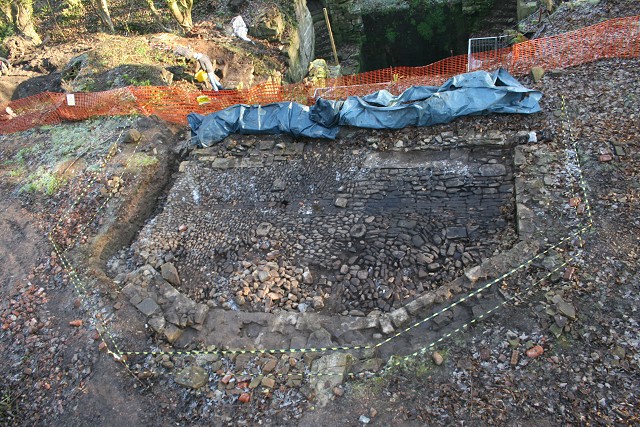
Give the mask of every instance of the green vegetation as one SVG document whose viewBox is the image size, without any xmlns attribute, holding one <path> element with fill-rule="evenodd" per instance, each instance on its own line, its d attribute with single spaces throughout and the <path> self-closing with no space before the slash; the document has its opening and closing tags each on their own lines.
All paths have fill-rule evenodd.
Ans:
<svg viewBox="0 0 640 427">
<path fill-rule="evenodd" d="M 15 422 L 14 416 L 15 417 L 13 405 L 13 400 L 9 391 L 4 389 L 0 389 L 0 424 L 5 425 L 11 425 L 14 420 Z"/>
<path fill-rule="evenodd" d="M 109 44 L 104 47 L 93 50 L 90 54 L 95 58 L 92 62 L 98 64 L 99 68 L 94 71 L 97 73 L 103 72 L 123 64 L 154 65 L 154 56 L 151 48 L 148 44 L 146 39 L 142 37 L 117 37 L 111 36 L 109 39 Z"/>
<path fill-rule="evenodd" d="M 34 25 L 33 14 L 33 0 L 0 0 L 0 4 L 1 18 L 4 23 L 10 25 L 16 33 L 22 35 L 31 40 L 36 45 L 40 44 L 41 40 Z"/>
<path fill-rule="evenodd" d="M 86 12 L 84 6 L 80 0 L 68 0 L 65 2 L 66 6 L 60 13 L 61 17 L 61 20 L 66 21 L 74 21 L 82 17 Z"/>
<path fill-rule="evenodd" d="M 39 144 L 34 144 L 33 146 L 21 148 L 13 157 L 13 162 L 19 165 L 24 166 L 27 160 L 27 158 L 32 157 L 34 153 L 36 153 L 39 149 Z"/>
<path fill-rule="evenodd" d="M 398 35 L 397 31 L 391 28 L 388 28 L 386 31 L 385 36 L 386 40 L 390 43 L 392 44 L 395 43 L 396 40 Z"/>
<path fill-rule="evenodd" d="M 21 177 L 25 175 L 27 171 L 24 167 L 21 166 L 8 172 L 8 176 L 13 178 L 17 178 Z"/>
<path fill-rule="evenodd" d="M 4 41 L 5 38 L 12 36 L 15 34 L 14 27 L 9 23 L 3 20 L 0 20 L 0 42 Z"/>
<path fill-rule="evenodd" d="M 434 8 L 432 13 L 426 15 L 424 21 L 418 23 L 416 27 L 417 32 L 423 39 L 427 40 L 431 40 L 435 34 L 441 34 L 446 32 L 444 9 L 442 7 Z"/>
<path fill-rule="evenodd" d="M 384 376 L 374 376 L 374 377 L 364 380 L 352 383 L 351 387 L 355 399 L 363 399 L 370 396 L 375 396 L 380 395 L 384 389 L 388 384 L 388 379 Z"/>
<path fill-rule="evenodd" d="M 19 193 L 38 193 L 50 196 L 54 194 L 66 183 L 66 179 L 56 172 L 56 166 L 66 161 L 71 162 L 81 158 L 89 171 L 97 172 L 101 169 L 100 163 L 111 148 L 117 146 L 115 142 L 122 134 L 122 129 L 127 127 L 132 119 L 114 118 L 98 120 L 88 120 L 77 123 L 62 125 L 47 125 L 40 127 L 37 133 L 33 135 L 33 144 L 28 147 L 24 147 L 19 150 L 4 164 L 9 166 L 5 176 L 20 179 Z M 138 167 L 145 167 L 159 162 L 154 157 L 143 154 L 133 156 L 132 163 Z M 103 135 L 99 140 L 96 135 Z"/>
<path fill-rule="evenodd" d="M 386 9 L 378 11 L 371 11 L 362 15 L 366 35 L 362 39 L 362 69 L 367 70 L 383 69 L 392 65 L 419 66 L 439 60 L 454 54 L 466 52 L 468 37 L 482 23 L 483 19 L 493 6 L 495 0 L 453 0 L 449 1 L 431 0 L 410 0 L 406 9 Z"/>
<path fill-rule="evenodd" d="M 61 186 L 65 183 L 64 180 L 58 177 L 48 169 L 41 166 L 33 173 L 28 176 L 27 183 L 20 188 L 20 192 L 33 193 L 42 193 L 50 196 L 55 194 Z"/>
<path fill-rule="evenodd" d="M 146 167 L 156 165 L 159 161 L 157 157 L 148 155 L 144 153 L 134 153 L 129 159 L 126 165 L 127 169 L 137 169 Z"/>
<path fill-rule="evenodd" d="M 125 82 L 130 85 L 137 86 L 151 86 L 151 80 L 149 79 L 143 80 L 139 80 L 135 77 L 127 75 L 129 74 L 124 74 L 122 77 Z"/>
</svg>

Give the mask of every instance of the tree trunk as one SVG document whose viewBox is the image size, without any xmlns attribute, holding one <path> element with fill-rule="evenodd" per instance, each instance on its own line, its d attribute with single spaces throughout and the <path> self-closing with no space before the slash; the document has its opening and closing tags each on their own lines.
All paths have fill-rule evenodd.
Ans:
<svg viewBox="0 0 640 427">
<path fill-rule="evenodd" d="M 36 45 L 38 45 L 42 43 L 40 36 L 36 32 L 33 22 L 33 8 L 31 0 L 24 0 L 22 1 L 15 1 L 11 3 L 10 16 L 11 19 L 18 32 L 28 38 Z"/>
<path fill-rule="evenodd" d="M 192 18 L 192 14 L 193 0 L 180 0 L 181 5 L 183 9 L 184 20 L 184 24 L 181 25 L 186 29 L 190 31 L 193 26 Z"/>
<path fill-rule="evenodd" d="M 163 22 L 163 18 L 161 14 L 155 7 L 154 1 L 152 0 L 146 0 L 146 2 L 151 12 L 158 24 L 164 32 L 171 32 L 171 29 L 167 28 L 164 24 Z"/>
<path fill-rule="evenodd" d="M 192 21 L 191 12 L 193 4 L 193 0 L 167 0 L 167 4 L 173 16 L 179 24 L 183 29 L 185 31 L 190 31 L 193 25 Z"/>
<path fill-rule="evenodd" d="M 98 14 L 102 21 L 108 28 L 111 33 L 115 32 L 112 20 L 111 19 L 108 8 L 108 0 L 97 0 Z"/>
</svg>

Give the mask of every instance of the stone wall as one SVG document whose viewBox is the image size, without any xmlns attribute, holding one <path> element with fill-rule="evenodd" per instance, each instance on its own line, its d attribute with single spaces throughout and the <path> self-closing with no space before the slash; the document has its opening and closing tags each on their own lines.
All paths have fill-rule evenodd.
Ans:
<svg viewBox="0 0 640 427">
<path fill-rule="evenodd" d="M 534 0 L 517 0 L 517 19 L 520 20 L 527 18 L 530 15 L 538 10 L 538 2 Z"/>
<path fill-rule="evenodd" d="M 326 6 L 329 12 L 334 36 L 338 45 L 345 43 L 354 43 L 359 44 L 362 37 L 363 26 L 362 19 L 362 0 L 326 0 Z"/>
<path fill-rule="evenodd" d="M 448 149 L 426 149 L 405 152 L 400 145 L 392 152 L 317 143 L 296 143 L 285 137 L 258 140 L 245 137 L 239 140 L 230 138 L 222 145 L 196 151 L 196 160 L 185 165 L 164 210 L 142 236 L 136 249 L 141 261 L 157 268 L 165 262 L 174 260 L 182 276 L 181 290 L 197 301 L 249 310 L 270 311 L 277 308 L 298 311 L 329 309 L 333 312 L 363 314 L 375 309 L 388 311 L 461 275 L 464 269 L 491 255 L 506 235 L 513 234 L 513 196 L 512 149 L 500 146 L 459 146 Z M 477 140 L 486 142 L 488 138 L 481 136 Z M 446 140 L 458 137 L 445 134 Z"/>
</svg>

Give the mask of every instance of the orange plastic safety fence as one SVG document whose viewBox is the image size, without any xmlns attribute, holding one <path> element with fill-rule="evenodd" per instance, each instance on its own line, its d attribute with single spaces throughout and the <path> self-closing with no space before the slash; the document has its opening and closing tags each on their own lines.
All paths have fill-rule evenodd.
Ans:
<svg viewBox="0 0 640 427">
<path fill-rule="evenodd" d="M 494 70 L 501 67 L 516 76 L 524 75 L 534 66 L 540 66 L 546 69 L 566 68 L 606 58 L 625 58 L 640 57 L 640 15 L 606 21 L 589 27 L 555 36 L 528 41 L 495 51 L 474 53 L 469 61 L 467 55 L 453 56 L 423 67 L 395 67 L 325 80 L 315 86 L 303 83 L 284 85 L 266 83 L 238 91 L 191 91 L 177 87 L 126 87 L 103 92 L 74 94 L 75 105 L 68 105 L 67 94 L 46 92 L 30 97 L 13 101 L 8 104 L 15 115 L 4 114 L 5 105 L 0 112 L 0 133 L 4 134 L 28 129 L 39 125 L 81 120 L 96 116 L 141 114 L 146 115 L 156 115 L 169 122 L 186 123 L 186 116 L 191 112 L 206 114 L 237 104 L 265 104 L 283 101 L 293 101 L 308 105 L 313 104 L 317 98 L 342 99 L 353 95 L 362 96 L 384 88 L 397 95 L 411 86 L 422 85 L 440 85 L 452 76 L 474 70 Z M 201 104 L 197 98 L 205 95 L 209 100 Z"/>
</svg>

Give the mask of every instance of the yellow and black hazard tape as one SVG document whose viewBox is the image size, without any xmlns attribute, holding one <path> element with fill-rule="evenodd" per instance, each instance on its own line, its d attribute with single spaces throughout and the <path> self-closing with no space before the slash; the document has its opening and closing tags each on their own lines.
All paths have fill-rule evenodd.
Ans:
<svg viewBox="0 0 640 427">
<path fill-rule="evenodd" d="M 61 228 L 66 217 L 62 214 L 59 219 L 50 230 L 47 235 L 52 246 L 65 271 L 68 273 L 70 282 L 87 310 L 91 309 L 86 298 L 86 290 L 82 280 L 73 266 L 66 256 L 67 251 L 72 248 L 102 209 L 106 206 L 113 196 L 110 195 L 83 226 L 72 243 L 68 246 L 66 250 L 62 250 L 54 238 L 53 233 Z M 130 373 L 135 377 L 128 366 L 125 362 L 125 358 L 122 357 L 123 353 L 118 347 L 117 341 L 104 321 L 96 315 L 96 328 L 100 341 L 104 344 L 106 352 L 113 357 L 117 361 L 122 362 Z M 104 157 L 100 162 L 100 169 L 104 170 L 113 157 L 117 154 L 118 150 L 117 146 L 124 131 L 121 131 L 114 141 L 109 147 Z M 87 196 L 95 182 L 100 178 L 97 172 L 92 179 L 87 182 L 79 192 L 78 195 L 68 209 L 69 212 L 76 206 Z M 127 162 L 128 163 L 139 147 L 140 142 L 139 140 Z M 124 168 L 120 178 L 122 177 L 126 168 Z"/>
<path fill-rule="evenodd" d="M 510 296 L 498 304 L 464 324 L 453 330 L 443 335 L 436 340 L 408 355 L 395 358 L 392 358 L 386 366 L 379 372 L 382 374 L 417 358 L 424 355 L 427 351 L 431 351 L 438 345 L 455 334 L 467 329 L 472 325 L 487 318 L 491 314 L 511 301 L 512 301 L 539 284 L 543 282 L 556 273 L 570 264 L 576 258 L 570 258 L 569 260 L 560 265 L 537 281 L 532 283 L 520 291 Z"/>
<path fill-rule="evenodd" d="M 279 354 L 302 353 L 314 353 L 334 351 L 352 351 L 359 350 L 376 349 L 396 339 L 449 310 L 481 293 L 495 284 L 500 283 L 509 276 L 530 265 L 538 259 L 546 255 L 552 250 L 556 249 L 573 238 L 585 231 L 587 227 L 583 227 L 542 252 L 495 279 L 489 281 L 479 288 L 463 296 L 456 301 L 450 304 L 379 342 L 374 344 L 344 346 L 297 348 L 261 349 L 250 350 L 244 349 L 229 349 L 170 351 L 127 351 L 122 354 L 130 356 L 142 356 L 179 355 L 183 356 L 213 354 L 231 355 L 246 354 Z"/>
<path fill-rule="evenodd" d="M 362 350 L 371 349 L 375 346 L 368 344 L 366 345 L 340 346 L 322 347 L 296 348 L 264 349 L 237 349 L 233 350 L 218 349 L 210 350 L 160 351 L 162 350 L 154 351 L 126 351 L 122 354 L 129 356 L 160 356 L 164 355 L 175 356 L 191 356 L 217 354 L 224 356 L 243 355 L 264 355 L 306 353 L 313 353 Z"/>
<path fill-rule="evenodd" d="M 109 203 L 114 196 L 114 193 L 110 193 L 103 202 L 77 233 L 76 237 L 67 247 L 64 251 L 65 253 L 74 247 L 77 242 L 83 235 L 92 222 Z M 108 151 L 107 154 L 101 163 L 100 168 L 103 169 L 107 166 L 112 157 L 118 152 L 117 146 L 123 131 L 120 134 L 116 139 Z M 128 165 L 132 157 L 136 154 L 141 142 L 139 139 L 125 164 Z M 92 184 L 96 182 L 97 178 L 93 178 L 84 188 L 81 193 L 87 194 Z M 118 177 L 121 183 L 124 175 L 127 169 L 125 166 Z M 64 217 L 61 218 L 49 234 L 51 234 L 62 222 Z M 69 210 L 76 206 L 80 199 L 78 197 Z"/>
<path fill-rule="evenodd" d="M 584 177 L 582 164 L 580 158 L 577 142 L 575 139 L 573 132 L 573 128 L 569 119 L 566 107 L 566 102 L 564 96 L 561 97 L 562 109 L 562 116 L 564 121 L 567 125 L 568 136 L 567 138 L 573 149 L 576 154 L 576 158 L 579 182 L 585 206 L 585 211 L 587 215 L 588 227 L 593 227 L 593 218 L 587 190 L 586 182 Z"/>
</svg>

